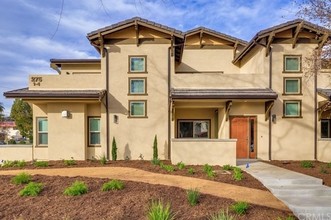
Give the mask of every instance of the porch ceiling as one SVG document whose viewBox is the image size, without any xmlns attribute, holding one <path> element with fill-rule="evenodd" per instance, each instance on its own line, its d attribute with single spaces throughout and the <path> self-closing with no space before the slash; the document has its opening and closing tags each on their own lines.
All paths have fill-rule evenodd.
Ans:
<svg viewBox="0 0 331 220">
<path fill-rule="evenodd" d="M 227 100 L 232 99 L 259 99 L 272 100 L 276 100 L 278 96 L 277 93 L 270 89 L 266 88 L 264 89 L 172 89 L 171 92 L 171 98 L 176 99 L 223 99 Z"/>
</svg>

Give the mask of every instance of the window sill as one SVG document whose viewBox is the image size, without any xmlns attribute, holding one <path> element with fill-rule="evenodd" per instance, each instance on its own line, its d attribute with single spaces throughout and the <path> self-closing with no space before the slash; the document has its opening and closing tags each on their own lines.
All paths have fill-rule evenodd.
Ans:
<svg viewBox="0 0 331 220">
<path fill-rule="evenodd" d="M 145 119 L 149 117 L 147 116 L 138 116 L 140 117 L 134 116 L 128 116 L 128 118 L 133 119 Z"/>
<path fill-rule="evenodd" d="M 36 146 L 34 147 L 36 148 L 48 148 L 48 145 L 38 145 Z"/>
<path fill-rule="evenodd" d="M 292 118 L 296 119 L 300 118 L 304 118 L 301 116 L 282 116 L 282 118 L 291 119 Z"/>
<path fill-rule="evenodd" d="M 148 93 L 144 93 L 138 94 L 129 93 L 126 95 L 131 96 L 148 96 Z"/>
<path fill-rule="evenodd" d="M 93 148 L 97 147 L 101 147 L 101 145 L 90 145 L 87 147 Z"/>
<path fill-rule="evenodd" d="M 304 94 L 300 93 L 291 93 L 293 94 L 287 93 L 283 93 L 282 96 L 301 96 Z"/>
<path fill-rule="evenodd" d="M 281 73 L 286 74 L 301 74 L 304 72 L 300 71 L 284 71 Z"/>
<path fill-rule="evenodd" d="M 144 72 L 126 72 L 129 74 L 148 74 L 148 72 L 146 71 Z"/>
</svg>

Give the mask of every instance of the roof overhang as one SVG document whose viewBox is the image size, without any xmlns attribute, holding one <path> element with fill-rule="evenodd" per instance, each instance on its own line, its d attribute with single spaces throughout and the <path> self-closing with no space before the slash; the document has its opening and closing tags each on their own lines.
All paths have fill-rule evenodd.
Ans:
<svg viewBox="0 0 331 220">
<path fill-rule="evenodd" d="M 317 91 L 318 94 L 323 97 L 329 101 L 331 101 L 331 89 L 324 89 L 318 88 Z"/>
<path fill-rule="evenodd" d="M 277 93 L 270 89 L 265 88 L 267 89 L 172 89 L 171 92 L 171 98 L 174 99 L 222 99 L 226 100 L 241 99 L 272 100 L 276 100 L 278 96 Z"/>
</svg>

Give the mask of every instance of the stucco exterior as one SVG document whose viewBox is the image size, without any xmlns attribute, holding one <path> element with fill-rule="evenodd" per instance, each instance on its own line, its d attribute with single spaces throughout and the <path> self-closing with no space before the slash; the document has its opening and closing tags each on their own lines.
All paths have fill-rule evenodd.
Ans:
<svg viewBox="0 0 331 220">
<path fill-rule="evenodd" d="M 295 20 L 261 31 L 249 42 L 205 28 L 199 28 L 184 32 L 139 18 L 134 18 L 88 33 L 87 38 L 100 54 L 100 59 L 91 60 L 83 59 L 51 59 L 51 67 L 58 72 L 52 75 L 36 74 L 29 76 L 29 88 L 25 90 L 15 90 L 4 94 L 9 98 L 23 98 L 33 106 L 34 139 L 32 158 L 50 160 L 75 158 L 81 160 L 97 158 L 105 156 L 110 159 L 112 140 L 116 139 L 118 160 L 152 159 L 154 137 L 157 136 L 159 159 L 170 159 L 175 163 L 182 161 L 188 164 L 235 164 L 237 159 L 290 160 L 312 160 L 331 161 L 331 146 L 330 138 L 321 138 L 321 117 L 328 117 L 326 111 L 318 116 L 318 106 L 331 100 L 317 93 L 317 88 L 326 89 L 330 88 L 329 73 L 322 74 L 315 78 L 306 73 L 308 60 L 315 48 L 323 46 L 325 37 L 330 31 L 316 26 L 303 20 Z M 48 143 L 42 146 L 38 146 L 38 118 L 47 118 L 48 128 Z M 300 70 L 291 72 L 285 71 L 285 56 L 293 56 L 300 63 Z M 285 111 L 285 103 L 294 100 L 301 104 L 296 117 L 289 117 Z M 300 92 L 290 93 L 284 91 L 285 81 L 294 77 L 300 85 Z M 90 118 L 95 118 L 100 121 L 97 131 L 91 130 Z M 133 80 L 139 81 L 139 93 L 134 91 Z M 90 144 L 93 135 L 97 135 L 97 143 Z M 134 104 L 140 108 L 139 113 L 135 113 Z"/>
</svg>

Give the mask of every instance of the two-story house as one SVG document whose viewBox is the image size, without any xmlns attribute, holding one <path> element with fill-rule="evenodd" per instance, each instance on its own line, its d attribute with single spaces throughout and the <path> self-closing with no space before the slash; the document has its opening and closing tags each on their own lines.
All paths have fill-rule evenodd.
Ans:
<svg viewBox="0 0 331 220">
<path fill-rule="evenodd" d="M 181 161 L 187 164 L 235 164 L 238 159 L 287 160 L 312 160 L 331 161 L 331 133 L 330 108 L 331 92 L 326 72 L 307 76 L 305 69 L 309 67 L 307 59 L 313 54 L 315 49 L 321 49 L 330 38 L 330 30 L 299 19 L 260 31 L 249 42 L 209 29 L 201 27 L 185 32 L 143 19 L 136 17 L 89 33 L 87 37 L 91 44 L 100 53 L 100 59 L 51 59 L 51 67 L 57 71 L 58 75 L 30 75 L 28 88 L 9 91 L 4 94 L 7 98 L 22 98 L 33 106 L 34 140 L 32 151 L 32 159 L 40 159 L 53 160 L 71 158 L 81 160 L 95 158 L 105 155 L 109 158 L 113 137 L 117 143 L 119 159 L 152 159 L 153 138 L 157 135 L 159 155 L 160 159 L 171 159 L 174 164 Z"/>
</svg>

